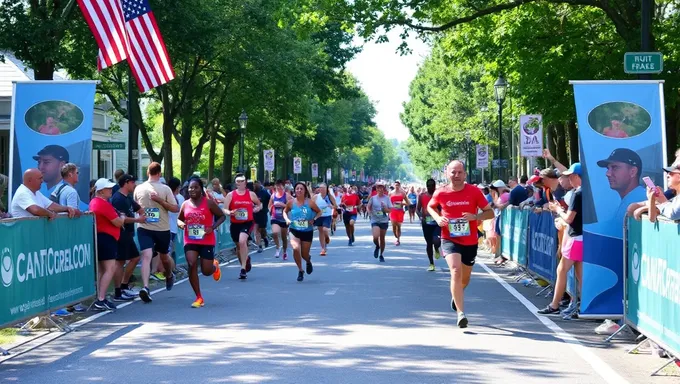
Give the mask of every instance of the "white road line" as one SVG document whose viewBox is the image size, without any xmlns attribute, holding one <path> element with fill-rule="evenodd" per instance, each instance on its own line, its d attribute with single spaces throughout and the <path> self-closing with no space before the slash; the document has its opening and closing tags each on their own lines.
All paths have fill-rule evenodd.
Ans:
<svg viewBox="0 0 680 384">
<path fill-rule="evenodd" d="M 537 314 L 538 308 L 535 306 L 513 287 L 491 269 L 483 263 L 477 263 L 483 268 L 500 284 L 511 294 L 516 298 L 540 321 L 558 337 L 571 346 L 572 349 L 584 360 L 608 383 L 627 384 L 628 382 L 616 372 L 607 364 L 581 343 L 573 336 L 565 331 L 558 325 L 548 317 Z"/>
<path fill-rule="evenodd" d="M 326 292 L 325 291 L 325 295 L 335 295 L 339 288 L 334 288 L 332 289 L 331 289 Z"/>
</svg>

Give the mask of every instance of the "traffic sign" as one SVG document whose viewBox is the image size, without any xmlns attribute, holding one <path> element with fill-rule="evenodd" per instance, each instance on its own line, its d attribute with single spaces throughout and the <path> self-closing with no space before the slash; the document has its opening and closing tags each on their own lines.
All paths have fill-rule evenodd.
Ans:
<svg viewBox="0 0 680 384">
<path fill-rule="evenodd" d="M 507 159 L 503 159 L 501 160 L 502 166 L 502 168 L 508 168 L 509 164 L 509 161 Z"/>
<path fill-rule="evenodd" d="M 663 58 L 661 52 L 626 52 L 624 56 L 624 72 L 630 74 L 648 74 L 661 73 L 663 69 Z"/>
<path fill-rule="evenodd" d="M 498 169 L 500 164 L 499 160 L 498 159 L 494 159 L 493 161 L 492 159 L 492 168 L 494 169 Z"/>
</svg>

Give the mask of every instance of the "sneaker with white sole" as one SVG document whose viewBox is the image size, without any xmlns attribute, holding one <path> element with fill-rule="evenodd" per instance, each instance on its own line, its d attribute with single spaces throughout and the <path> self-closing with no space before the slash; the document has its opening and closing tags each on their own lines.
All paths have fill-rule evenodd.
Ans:
<svg viewBox="0 0 680 384">
<path fill-rule="evenodd" d="M 457 324 L 459 328 L 466 328 L 468 325 L 468 320 L 463 312 L 458 312 L 458 317 Z"/>
</svg>

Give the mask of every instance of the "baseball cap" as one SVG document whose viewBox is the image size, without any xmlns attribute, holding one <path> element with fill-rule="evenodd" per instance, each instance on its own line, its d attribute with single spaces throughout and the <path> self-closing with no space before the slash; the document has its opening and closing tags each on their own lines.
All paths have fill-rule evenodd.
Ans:
<svg viewBox="0 0 680 384">
<path fill-rule="evenodd" d="M 40 156 L 50 155 L 58 160 L 62 161 L 69 162 L 69 154 L 67 150 L 63 147 L 58 145 L 47 145 L 34 156 L 33 157 L 34 160 L 39 160 Z"/>
<path fill-rule="evenodd" d="M 630 149 L 624 148 L 618 148 L 611 152 L 608 158 L 603 160 L 598 161 L 597 164 L 599 167 L 606 168 L 610 163 L 615 162 L 621 162 L 633 166 L 638 167 L 640 170 L 642 167 L 642 163 L 640 158 L 638 154 Z"/>
<path fill-rule="evenodd" d="M 137 181 L 137 178 L 134 176 L 129 174 L 125 174 L 119 178 L 118 181 L 118 185 L 122 187 L 123 186 L 127 183 L 131 181 Z"/>
<path fill-rule="evenodd" d="M 383 186 L 383 187 L 385 186 L 385 182 L 381 180 L 377 180 L 375 183 L 376 188 L 378 186 Z"/>
<path fill-rule="evenodd" d="M 113 188 L 116 184 L 111 181 L 105 178 L 101 178 L 96 181 L 95 186 L 95 190 L 98 191 L 109 188 Z"/>
<path fill-rule="evenodd" d="M 495 188 L 507 189 L 507 187 L 505 183 L 501 180 L 497 180 L 493 182 L 491 186 Z"/>
<path fill-rule="evenodd" d="M 578 161 L 577 163 L 573 163 L 568 170 L 562 172 L 562 175 L 567 176 L 572 175 L 570 174 L 575 174 L 579 176 L 581 176 L 581 165 Z"/>
<path fill-rule="evenodd" d="M 667 167 L 663 167 L 663 170 L 667 172 L 679 171 L 680 169 L 680 161 L 678 160 L 677 159 L 674 163 Z"/>
</svg>

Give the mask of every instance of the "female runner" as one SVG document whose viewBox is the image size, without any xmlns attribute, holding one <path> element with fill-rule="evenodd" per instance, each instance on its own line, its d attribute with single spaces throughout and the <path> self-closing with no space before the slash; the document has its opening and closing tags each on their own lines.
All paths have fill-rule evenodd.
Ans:
<svg viewBox="0 0 680 384">
<path fill-rule="evenodd" d="M 292 236 L 291 243 L 293 250 L 295 262 L 299 270 L 297 281 L 301 282 L 304 278 L 304 272 L 302 268 L 302 259 L 306 260 L 306 271 L 309 276 L 313 271 L 313 267 L 311 261 L 310 253 L 313 237 L 313 222 L 321 216 L 321 211 L 311 197 L 305 183 L 299 182 L 295 184 L 295 198 L 288 202 L 284 211 L 284 215 L 286 222 L 290 227 L 290 231 Z"/>
<path fill-rule="evenodd" d="M 282 244 L 283 250 L 283 261 L 287 260 L 288 236 L 288 225 L 283 214 L 284 209 L 289 201 L 294 200 L 290 193 L 285 190 L 284 184 L 283 180 L 277 180 L 275 184 L 275 190 L 269 202 L 269 209 L 271 213 L 271 221 L 273 236 L 276 247 L 276 252 L 275 257 L 279 258 Z"/>
<path fill-rule="evenodd" d="M 332 194 L 328 194 L 328 189 L 326 183 L 321 183 L 318 187 L 318 191 L 313 200 L 318 207 L 322 212 L 321 217 L 315 220 L 314 224 L 317 228 L 319 233 L 319 239 L 321 247 L 320 256 L 326 256 L 327 252 L 327 246 L 330 242 L 330 238 L 329 233 L 331 225 L 333 212 L 337 208 L 337 204 Z"/>
<path fill-rule="evenodd" d="M 416 205 L 417 197 L 414 186 L 411 186 L 409 191 L 408 198 L 410 202 L 410 204 L 408 210 L 409 211 L 410 223 L 413 223 L 416 211 Z"/>
</svg>

